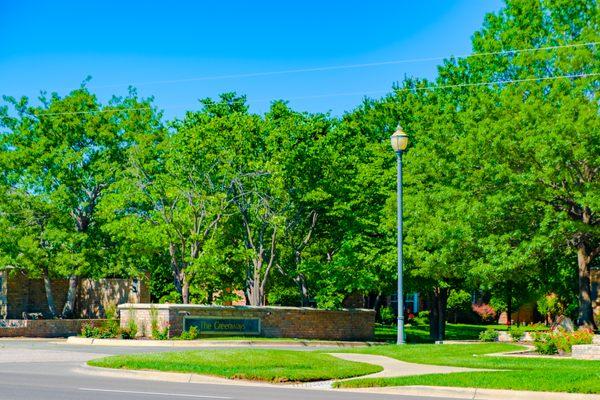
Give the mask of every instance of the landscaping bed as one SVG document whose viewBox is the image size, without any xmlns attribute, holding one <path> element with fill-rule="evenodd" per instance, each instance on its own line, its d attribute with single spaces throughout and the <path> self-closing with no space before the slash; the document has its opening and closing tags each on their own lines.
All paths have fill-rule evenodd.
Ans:
<svg viewBox="0 0 600 400">
<path fill-rule="evenodd" d="M 233 379 L 242 379 L 275 382 L 305 382 L 347 378 L 365 375 L 378 372 L 382 370 L 380 366 L 343 360 L 334 357 L 328 354 L 316 352 L 304 352 L 285 350 L 241 349 L 231 349 L 229 350 L 211 350 L 142 354 L 112 356 L 87 362 L 91 366 L 122 369 L 147 370 L 202 374 Z"/>
</svg>

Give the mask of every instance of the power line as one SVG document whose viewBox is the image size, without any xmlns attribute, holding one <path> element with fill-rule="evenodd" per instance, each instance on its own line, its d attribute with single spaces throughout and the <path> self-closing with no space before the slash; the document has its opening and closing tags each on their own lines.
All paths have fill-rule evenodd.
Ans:
<svg viewBox="0 0 600 400">
<path fill-rule="evenodd" d="M 152 81 L 124 84 L 117 84 L 98 86 L 89 86 L 96 89 L 120 87 L 127 86 L 142 86 L 160 84 L 169 84 L 216 80 L 250 78 L 301 73 L 318 72 L 375 67 L 380 66 L 443 60 L 449 58 L 449 57 L 431 57 L 384 61 L 380 62 L 315 67 L 261 72 L 220 75 L 197 77 L 170 80 Z M 497 55 L 517 54 L 527 52 L 531 52 L 588 46 L 594 46 L 600 43 L 600 42 L 589 42 L 585 43 L 580 43 L 542 47 L 477 53 L 455 56 L 449 56 L 452 58 L 464 58 Z"/>
<path fill-rule="evenodd" d="M 437 90 L 442 89 L 483 86 L 498 84 L 510 84 L 537 81 L 543 81 L 561 79 L 570 79 L 600 76 L 600 73 L 584 73 L 579 74 L 555 76 L 537 77 L 518 79 L 456 84 L 448 85 L 434 85 L 422 87 L 404 88 L 393 90 L 394 92 L 407 91 Z M 300 100 L 324 98 L 350 96 L 379 94 L 390 92 L 390 89 L 382 89 L 382 90 L 358 92 L 337 93 L 295 97 L 288 98 L 285 100 Z M 148 111 L 154 109 L 151 107 L 139 107 L 141 108 L 121 109 L 107 109 L 95 111 L 78 111 L 50 113 L 42 113 L 36 115 L 38 116 L 74 115 L 81 114 L 115 113 L 116 112 L 141 111 Z M 247 104 L 260 103 L 272 101 L 274 99 L 262 99 L 260 100 L 248 101 Z M 162 107 L 163 109 L 184 108 L 184 105 Z M 243 103 L 245 101 L 241 100 L 237 102 Z"/>
</svg>

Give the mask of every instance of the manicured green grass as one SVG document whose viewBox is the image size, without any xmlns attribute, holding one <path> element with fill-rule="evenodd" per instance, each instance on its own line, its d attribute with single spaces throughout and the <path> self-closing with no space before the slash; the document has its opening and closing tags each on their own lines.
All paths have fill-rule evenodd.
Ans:
<svg viewBox="0 0 600 400">
<path fill-rule="evenodd" d="M 303 382 L 346 378 L 364 375 L 381 371 L 381 367 L 369 364 L 345 361 L 323 353 L 300 351 L 252 349 L 236 349 L 234 350 L 208 350 L 177 352 L 125 355 L 113 356 L 91 361 L 87 364 L 94 366 L 112 368 L 153 370 L 192 373 L 218 376 L 227 378 L 257 380 L 275 382 Z"/>
<path fill-rule="evenodd" d="M 446 329 L 446 340 L 478 340 L 480 332 L 491 328 L 497 330 L 504 331 L 509 328 L 505 325 L 488 325 L 466 324 L 456 324 L 448 323 Z M 406 339 L 408 343 L 433 343 L 433 341 L 429 336 L 429 326 L 413 326 L 405 326 Z M 396 342 L 397 329 L 396 326 L 389 326 L 377 324 L 375 327 L 375 341 Z M 546 330 L 546 327 L 532 326 L 527 330 Z"/>
<path fill-rule="evenodd" d="M 338 387 L 362 387 L 385 386 L 423 385 L 523 390 L 589 393 L 600 393 L 600 361 L 573 360 L 568 358 L 560 359 L 533 358 L 498 356 L 485 356 L 485 354 L 515 350 L 523 347 L 517 345 L 500 343 L 488 343 L 490 344 L 414 345 L 397 346 L 391 345 L 349 350 L 345 351 L 383 355 L 404 361 L 417 363 L 503 370 L 498 371 L 472 372 L 374 379 L 360 379 L 338 383 Z"/>
</svg>

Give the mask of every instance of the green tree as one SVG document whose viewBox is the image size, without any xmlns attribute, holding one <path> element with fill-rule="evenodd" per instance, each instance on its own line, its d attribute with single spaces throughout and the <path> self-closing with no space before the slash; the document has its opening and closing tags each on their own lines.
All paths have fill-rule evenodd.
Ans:
<svg viewBox="0 0 600 400">
<path fill-rule="evenodd" d="M 133 128 L 144 124 L 152 113 L 149 109 L 149 101 L 139 101 L 134 91 L 127 98 L 113 98 L 105 107 L 83 86 L 61 99 L 56 93 L 49 96 L 42 94 L 39 106 L 30 105 L 27 98 L 16 99 L 5 96 L 5 101 L 14 109 L 10 113 L 6 105 L 0 112 L 1 127 L 4 131 L 2 137 L 2 163 L 13 186 L 26 193 L 43 194 L 44 198 L 62 218 L 69 217 L 72 223 L 65 228 L 74 238 L 73 247 L 80 263 L 63 264 L 60 273 L 69 276 L 69 288 L 62 316 L 69 317 L 73 315 L 76 290 L 79 277 L 94 270 L 102 270 L 105 256 L 109 257 L 110 251 L 106 246 L 97 219 L 97 207 L 105 190 L 113 183 L 123 162 L 124 152 L 128 145 L 128 136 Z"/>
<path fill-rule="evenodd" d="M 513 277 L 548 266 L 548 255 L 561 256 L 554 248 L 570 248 L 566 258 L 576 254 L 579 286 L 579 324 L 593 326 L 591 302 L 590 267 L 600 252 L 600 234 L 596 215 L 599 203 L 599 155 L 598 78 L 593 76 L 534 81 L 538 78 L 567 75 L 574 76 L 596 73 L 599 69 L 597 45 L 579 45 L 600 40 L 599 12 L 596 1 L 569 2 L 563 1 L 508 1 L 506 7 L 497 14 L 488 14 L 482 30 L 475 34 L 473 42 L 475 52 L 491 52 L 510 49 L 578 45 L 571 47 L 503 54 L 491 57 L 472 57 L 460 62 L 447 64 L 441 73 L 444 82 L 453 83 L 459 78 L 470 82 L 513 79 L 526 81 L 513 85 L 498 84 L 482 92 L 463 114 L 469 119 L 478 114 L 479 127 L 472 129 L 466 142 L 464 165 L 475 172 L 470 184 L 472 193 L 481 193 L 482 204 L 490 211 L 484 225 L 490 234 L 485 241 L 485 260 L 502 259 L 502 264 L 511 266 Z M 555 264 L 565 265 L 558 259 Z"/>
</svg>

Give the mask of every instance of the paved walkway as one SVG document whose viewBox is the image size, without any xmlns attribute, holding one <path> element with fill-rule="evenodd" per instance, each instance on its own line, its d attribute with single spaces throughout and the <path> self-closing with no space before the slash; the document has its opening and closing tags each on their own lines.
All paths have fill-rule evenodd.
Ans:
<svg viewBox="0 0 600 400">
<path fill-rule="evenodd" d="M 370 375 L 359 377 L 362 378 L 376 378 L 395 377 L 444 373 L 481 371 L 485 369 L 478 369 L 459 367 L 440 366 L 434 365 L 419 364 L 400 361 L 389 357 L 369 354 L 341 353 L 328 353 L 335 357 L 350 361 L 360 362 L 378 365 L 383 367 L 383 371 Z"/>
</svg>

